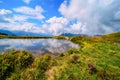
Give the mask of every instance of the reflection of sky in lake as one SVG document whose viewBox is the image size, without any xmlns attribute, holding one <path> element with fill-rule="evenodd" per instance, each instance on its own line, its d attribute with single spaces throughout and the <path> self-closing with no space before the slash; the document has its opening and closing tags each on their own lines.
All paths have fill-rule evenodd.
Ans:
<svg viewBox="0 0 120 80">
<path fill-rule="evenodd" d="M 0 53 L 11 50 L 11 49 L 26 50 L 31 52 L 34 53 L 42 54 L 43 53 L 53 53 L 53 54 L 57 53 L 61 53 L 66 51 L 70 48 L 79 48 L 79 46 L 69 41 L 65 40 L 50 39 L 0 39 Z"/>
</svg>

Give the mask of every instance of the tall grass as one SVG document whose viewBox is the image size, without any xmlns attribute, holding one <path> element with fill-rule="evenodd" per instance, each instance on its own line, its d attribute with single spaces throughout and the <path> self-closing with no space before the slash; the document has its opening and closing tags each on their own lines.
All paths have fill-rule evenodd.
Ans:
<svg viewBox="0 0 120 80">
<path fill-rule="evenodd" d="M 1 54 L 0 57 L 0 80 L 120 80 L 120 47 L 116 41 L 111 41 L 107 39 L 109 38 L 97 37 L 83 37 L 85 36 L 79 37 L 80 36 L 76 37 L 70 37 L 69 41 L 70 40 L 73 42 L 81 45 L 81 48 L 77 49 L 70 49 L 68 52 L 62 53 L 56 56 L 57 55 L 46 54 L 36 57 L 32 56 L 32 54 L 28 52 L 24 51 L 21 51 L 13 50 L 7 53 Z"/>
</svg>

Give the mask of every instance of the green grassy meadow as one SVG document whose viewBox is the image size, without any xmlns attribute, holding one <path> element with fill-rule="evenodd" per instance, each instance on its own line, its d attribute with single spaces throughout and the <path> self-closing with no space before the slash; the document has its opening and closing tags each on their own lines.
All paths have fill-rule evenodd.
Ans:
<svg viewBox="0 0 120 80">
<path fill-rule="evenodd" d="M 30 53 L 26 51 L 11 50 L 10 52 L 7 52 L 3 54 L 0 54 L 0 80 L 120 80 L 120 32 L 117 33 L 107 34 L 108 35 L 91 37 L 81 36 L 74 36 L 69 38 L 69 40 L 81 46 L 79 49 L 71 49 L 68 51 L 64 53 L 58 54 L 59 55 L 46 54 L 39 56 L 35 57 Z M 60 39 L 65 39 L 65 37 L 54 37 Z"/>
</svg>

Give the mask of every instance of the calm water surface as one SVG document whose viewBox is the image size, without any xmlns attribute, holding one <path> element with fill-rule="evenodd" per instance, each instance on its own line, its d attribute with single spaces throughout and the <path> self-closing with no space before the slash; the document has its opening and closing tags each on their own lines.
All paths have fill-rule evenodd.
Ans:
<svg viewBox="0 0 120 80">
<path fill-rule="evenodd" d="M 78 45 L 66 40 L 49 39 L 0 39 L 0 53 L 2 53 L 8 51 L 12 49 L 22 50 L 26 50 L 32 52 L 32 53 L 37 54 L 50 53 L 55 54 L 64 52 L 71 48 L 79 48 L 79 45 Z"/>
</svg>

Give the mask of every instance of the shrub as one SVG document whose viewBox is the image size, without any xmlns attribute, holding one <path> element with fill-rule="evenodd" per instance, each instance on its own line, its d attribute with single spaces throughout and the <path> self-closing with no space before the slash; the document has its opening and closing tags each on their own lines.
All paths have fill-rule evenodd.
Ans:
<svg viewBox="0 0 120 80">
<path fill-rule="evenodd" d="M 25 52 L 27 51 L 22 51 L 20 55 L 19 53 L 18 59 L 19 60 L 17 60 L 20 67 L 21 68 L 25 68 L 29 66 L 31 63 L 32 65 L 32 63 L 34 60 L 34 58 L 31 53 Z"/>
<path fill-rule="evenodd" d="M 38 57 L 37 57 L 31 66 L 31 68 L 26 70 L 27 71 L 23 73 L 23 79 L 36 80 L 46 80 L 47 78 L 46 71 L 49 70 L 53 65 L 54 67 L 55 62 L 51 55 L 49 54 L 45 54 L 45 55 Z M 22 77 L 22 76 L 21 75 L 21 77 Z M 31 77 L 28 77 L 29 76 Z"/>
<path fill-rule="evenodd" d="M 5 54 L 1 55 L 0 60 L 0 80 L 4 80 L 11 75 L 11 73 L 15 72 L 13 71 L 17 71 L 17 72 L 22 69 L 27 67 L 32 63 L 34 59 L 32 55 L 29 53 L 25 51 L 19 51 L 13 50 L 7 53 L 3 53 Z"/>
<path fill-rule="evenodd" d="M 73 56 L 72 57 L 72 63 L 76 63 L 80 57 L 80 56 L 75 55 Z"/>
</svg>

